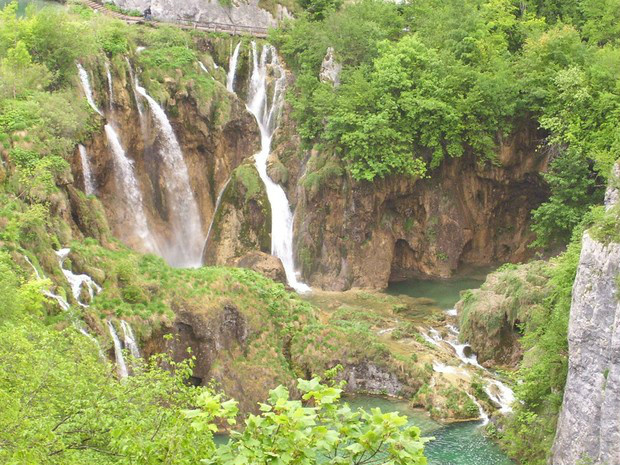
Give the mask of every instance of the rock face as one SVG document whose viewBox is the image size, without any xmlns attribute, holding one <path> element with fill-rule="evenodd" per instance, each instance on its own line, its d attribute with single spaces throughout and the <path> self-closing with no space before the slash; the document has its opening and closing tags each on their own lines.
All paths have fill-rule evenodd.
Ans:
<svg viewBox="0 0 620 465">
<path fill-rule="evenodd" d="M 455 306 L 458 312 L 460 333 L 459 338 L 462 342 L 467 341 L 477 356 L 479 362 L 488 365 L 507 365 L 516 366 L 522 357 L 521 336 L 519 326 L 527 323 L 551 292 L 548 283 L 548 263 L 541 261 L 535 261 L 527 264 L 505 267 L 489 275 L 481 287 L 467 292 Z"/>
<path fill-rule="evenodd" d="M 582 249 L 572 296 L 568 337 L 569 347 L 569 366 L 562 407 L 558 423 L 556 436 L 552 450 L 552 465 L 573 465 L 577 464 L 620 465 L 620 308 L 618 282 L 620 271 L 620 244 L 613 242 L 606 244 L 594 239 L 587 231 L 582 238 Z M 608 209 L 615 206 L 618 199 L 617 190 L 612 187 L 607 191 L 606 204 Z M 620 168 L 616 165 L 614 172 L 616 180 Z"/>
<path fill-rule="evenodd" d="M 340 74 L 342 70 L 342 65 L 335 60 L 334 53 L 334 49 L 331 47 L 329 47 L 323 60 L 319 76 L 321 82 L 328 82 L 336 87 L 340 85 Z"/>
<path fill-rule="evenodd" d="M 586 232 L 583 237 L 581 255 L 573 292 L 569 328 L 569 370 L 553 450 L 552 465 L 574 465 L 580 463 L 612 465 L 620 464 L 620 340 L 620 308 L 617 279 L 620 272 L 620 244 L 603 244 L 595 240 Z"/>
<path fill-rule="evenodd" d="M 243 268 L 247 268 L 257 272 L 273 280 L 286 284 L 286 277 L 284 268 L 280 259 L 272 255 L 262 252 L 253 251 L 243 256 L 237 261 L 236 266 Z"/>
<path fill-rule="evenodd" d="M 114 0 L 115 4 L 121 8 L 137 10 L 141 12 L 150 6 L 154 18 L 161 20 L 177 21 L 212 22 L 233 25 L 237 25 L 264 28 L 275 26 L 278 20 L 290 16 L 286 8 L 279 4 L 275 5 L 275 10 L 271 12 L 261 8 L 259 0 L 232 0 L 228 6 L 215 0 Z"/>
<path fill-rule="evenodd" d="M 546 169 L 547 158 L 537 152 L 535 130 L 525 124 L 514 138 L 499 146 L 497 163 L 481 165 L 473 154 L 456 159 L 448 159 L 427 179 L 418 180 L 399 176 L 373 182 L 355 182 L 347 175 L 340 159 L 328 153 L 312 153 L 303 171 L 303 157 L 298 154 L 280 158 L 289 170 L 289 199 L 296 199 L 295 216 L 295 241 L 297 262 L 303 272 L 303 279 L 312 286 L 330 290 L 344 290 L 354 287 L 385 288 L 389 282 L 410 276 L 447 277 L 464 265 L 487 265 L 505 261 L 517 262 L 528 258 L 533 252 L 526 246 L 533 238 L 529 230 L 530 214 L 548 195 L 545 184 L 538 173 Z M 291 154 L 290 148 L 283 151 L 283 155 Z"/>
</svg>

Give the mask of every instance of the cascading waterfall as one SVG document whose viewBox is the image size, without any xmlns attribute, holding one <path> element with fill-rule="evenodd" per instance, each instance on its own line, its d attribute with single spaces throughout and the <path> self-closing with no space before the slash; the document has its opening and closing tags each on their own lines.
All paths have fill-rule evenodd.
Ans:
<svg viewBox="0 0 620 465">
<path fill-rule="evenodd" d="M 217 197 L 212 216 L 204 243 L 202 252 L 201 256 L 204 256 L 208 243 L 214 222 L 222 200 L 223 195 L 230 182 L 231 178 L 229 178 L 225 183 L 219 193 Z"/>
<path fill-rule="evenodd" d="M 111 110 L 114 102 L 113 84 L 110 66 L 108 61 L 105 61 L 105 67 L 108 84 L 108 92 L 109 106 Z"/>
<path fill-rule="evenodd" d="M 434 363 L 433 368 L 435 372 L 454 374 L 469 377 L 469 373 L 462 367 L 469 365 L 479 369 L 489 376 L 485 379 L 485 385 L 484 389 L 490 399 L 500 406 L 500 413 L 505 414 L 512 412 L 512 405 L 515 400 L 514 392 L 507 386 L 499 380 L 495 379 L 493 373 L 478 363 L 476 355 L 475 355 L 468 344 L 462 344 L 458 342 L 459 330 L 454 326 L 449 324 L 445 326 L 451 334 L 443 338 L 435 328 L 430 328 L 428 333 L 420 333 L 426 341 L 436 346 L 440 346 L 443 342 L 452 347 L 459 359 L 462 363 L 461 367 L 454 367 L 439 363 Z M 445 312 L 450 316 L 456 316 L 456 311 L 452 309 Z M 488 414 L 481 415 L 482 419 L 488 422 Z M 476 402 L 477 406 L 483 411 L 479 403 Z"/>
<path fill-rule="evenodd" d="M 124 357 L 122 345 L 117 333 L 111 321 L 107 320 L 107 324 L 110 335 L 113 341 L 115 357 L 117 366 L 117 370 L 118 374 L 121 379 L 128 377 L 128 371 L 126 363 Z"/>
<path fill-rule="evenodd" d="M 77 63 L 77 66 L 80 79 L 85 95 L 89 104 L 99 115 L 103 116 L 103 113 L 99 109 L 96 104 L 94 100 L 93 94 L 88 74 L 81 64 Z"/>
<path fill-rule="evenodd" d="M 162 157 L 164 167 L 166 190 L 168 195 L 173 229 L 174 229 L 173 242 L 168 244 L 166 248 L 160 247 L 163 256 L 170 265 L 180 267 L 197 267 L 201 265 L 201 255 L 204 238 L 198 206 L 190 184 L 189 174 L 180 145 L 164 110 L 136 81 L 135 85 L 137 91 L 148 103 L 161 136 L 161 148 L 159 152 Z"/>
<path fill-rule="evenodd" d="M 63 248 L 56 252 L 62 272 L 69 283 L 71 287 L 73 296 L 79 305 L 86 308 L 88 305 L 80 300 L 83 287 L 84 285 L 88 292 L 91 301 L 102 289 L 91 277 L 85 274 L 75 274 L 70 270 L 64 268 L 64 263 L 70 251 L 70 248 Z"/>
<path fill-rule="evenodd" d="M 130 212 L 134 219 L 133 223 L 135 230 L 143 245 L 149 251 L 156 252 L 159 250 L 149 229 L 147 220 L 143 205 L 143 200 L 139 185 L 133 169 L 133 163 L 126 155 L 125 151 L 115 130 L 111 124 L 105 124 L 105 130 L 109 145 L 112 151 L 116 173 L 116 179 L 120 182 L 127 201 L 127 210 Z"/>
<path fill-rule="evenodd" d="M 138 345 L 135 338 L 133 331 L 129 323 L 124 320 L 121 320 L 121 326 L 123 333 L 124 343 L 125 347 L 129 349 L 131 355 L 135 358 L 140 358 L 140 354 Z"/>
<path fill-rule="evenodd" d="M 241 46 L 241 40 L 236 46 L 233 53 L 230 58 L 229 63 L 229 68 L 227 76 L 227 90 L 234 93 L 234 85 L 239 54 Z"/>
<path fill-rule="evenodd" d="M 82 170 L 84 181 L 85 194 L 89 195 L 93 195 L 95 192 L 95 187 L 89 157 L 86 149 L 84 145 L 80 144 L 78 146 L 82 168 Z"/>
<path fill-rule="evenodd" d="M 272 216 L 271 245 L 272 253 L 282 261 L 289 286 L 301 293 L 310 291 L 310 287 L 298 280 L 295 269 L 293 253 L 293 217 L 286 194 L 282 187 L 272 181 L 267 173 L 267 159 L 270 153 L 271 142 L 283 102 L 285 87 L 286 76 L 279 62 L 275 49 L 269 45 L 264 46 L 259 60 L 256 43 L 252 41 L 252 50 L 253 70 L 250 83 L 247 108 L 256 118 L 261 134 L 261 151 L 254 156 L 256 168 L 266 188 L 267 195 L 271 206 Z M 272 101 L 268 102 L 267 87 L 268 72 L 273 72 L 274 85 Z"/>
<path fill-rule="evenodd" d="M 84 327 L 82 322 L 76 318 L 73 318 L 73 324 L 76 329 L 82 334 L 90 339 L 97 347 L 99 351 L 101 358 L 105 359 L 103 352 L 99 343 L 97 339 L 88 332 Z M 42 294 L 57 301 L 61 307 L 65 311 L 70 311 L 70 304 L 62 297 L 58 295 L 54 294 L 48 290 L 43 290 Z M 26 262 L 30 265 L 33 270 L 35 275 L 39 280 L 44 278 L 31 261 L 25 254 L 23 256 Z"/>
</svg>

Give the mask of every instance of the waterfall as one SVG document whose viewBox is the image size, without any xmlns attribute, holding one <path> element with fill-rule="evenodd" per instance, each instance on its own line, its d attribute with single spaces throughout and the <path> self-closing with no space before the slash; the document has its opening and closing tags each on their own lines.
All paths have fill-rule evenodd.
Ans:
<svg viewBox="0 0 620 465">
<path fill-rule="evenodd" d="M 267 195 L 271 206 L 272 216 L 271 245 L 272 253 L 282 261 L 289 286 L 301 293 L 310 291 L 309 287 L 297 279 L 294 262 L 293 251 L 293 216 L 285 193 L 282 187 L 272 181 L 267 173 L 267 159 L 269 155 L 272 138 L 283 102 L 285 87 L 286 76 L 280 64 L 274 48 L 269 45 L 264 45 L 259 61 L 256 43 L 252 41 L 252 52 L 253 68 L 250 85 L 247 108 L 256 118 L 261 134 L 261 151 L 254 156 L 256 168 L 266 188 Z M 268 71 L 274 72 L 274 86 L 272 99 L 269 103 L 267 88 Z"/>
<path fill-rule="evenodd" d="M 138 86 L 138 83 L 133 70 L 133 67 L 128 57 L 125 57 L 126 63 L 127 61 L 129 71 L 131 84 L 133 93 L 140 119 L 140 123 L 142 128 L 144 128 L 143 113 L 142 106 L 141 108 L 141 103 L 136 90 Z"/>
<path fill-rule="evenodd" d="M 56 252 L 62 272 L 69 283 L 74 297 L 78 304 L 85 308 L 89 306 L 80 300 L 83 284 L 87 288 L 91 301 L 102 289 L 91 277 L 85 274 L 76 275 L 71 271 L 64 268 L 64 263 L 70 251 L 70 248 L 65 248 Z"/>
<path fill-rule="evenodd" d="M 205 72 L 212 80 L 216 80 L 215 79 L 208 70 L 205 66 L 201 61 L 198 61 L 198 63 L 203 72 Z"/>
<path fill-rule="evenodd" d="M 157 251 L 158 249 L 149 230 L 147 219 L 143 207 L 143 198 L 133 168 L 133 162 L 127 158 L 125 151 L 115 130 L 111 124 L 105 124 L 105 130 L 108 141 L 114 160 L 114 168 L 116 172 L 116 178 L 126 199 L 126 205 L 127 211 L 131 214 L 134 219 L 133 223 L 136 233 L 140 238 L 146 249 L 152 251 Z"/>
<path fill-rule="evenodd" d="M 128 371 L 127 366 L 125 362 L 124 355 L 122 349 L 122 345 L 117 333 L 112 323 L 107 319 L 107 325 L 111 336 L 113 341 L 118 374 L 121 379 L 128 377 Z"/>
<path fill-rule="evenodd" d="M 135 358 L 140 358 L 140 354 L 138 345 L 135 338 L 133 331 L 129 323 L 124 320 L 121 320 L 121 327 L 123 332 L 124 342 L 125 347 L 128 348 L 131 354 Z"/>
<path fill-rule="evenodd" d="M 89 104 L 99 115 L 103 116 L 102 112 L 97 107 L 93 97 L 93 94 L 88 75 L 87 71 L 83 68 L 81 64 L 77 63 L 77 66 L 80 79 L 85 95 Z"/>
<path fill-rule="evenodd" d="M 229 63 L 229 68 L 227 76 L 227 84 L 226 86 L 228 91 L 234 93 L 234 85 L 237 66 L 238 59 L 241 46 L 241 40 L 236 46 L 233 53 L 230 58 Z M 255 45 L 252 46 L 255 47 Z"/>
<path fill-rule="evenodd" d="M 94 182 L 91 169 L 90 164 L 89 158 L 85 146 L 79 143 L 78 148 L 82 167 L 82 171 L 84 180 L 84 187 L 86 195 L 93 195 L 95 192 Z"/>
<path fill-rule="evenodd" d="M 108 61 L 106 59 L 105 64 L 106 73 L 108 84 L 108 90 L 109 106 L 111 110 L 113 105 L 114 99 L 113 84 L 110 66 Z"/>
<path fill-rule="evenodd" d="M 223 195 L 230 182 L 231 178 L 229 178 L 225 183 L 219 193 L 217 197 L 212 216 L 204 243 L 202 252 L 201 256 L 204 256 L 205 250 L 206 252 L 208 242 L 216 216 L 220 206 Z"/>
<path fill-rule="evenodd" d="M 169 206 L 174 233 L 172 243 L 169 243 L 166 249 L 160 248 L 162 255 L 170 265 L 180 267 L 197 267 L 201 265 L 201 255 L 204 238 L 198 206 L 190 184 L 189 175 L 181 148 L 170 123 L 164 110 L 136 81 L 136 90 L 148 103 L 161 136 L 160 140 L 161 146 L 159 152 L 162 157 L 165 176 L 165 183 L 169 201 Z"/>
<path fill-rule="evenodd" d="M 482 371 L 486 374 L 484 390 L 492 401 L 500 407 L 500 413 L 505 414 L 512 412 L 512 405 L 515 400 L 514 392 L 510 388 L 500 381 L 494 378 L 495 375 L 479 363 L 476 356 L 473 352 L 468 344 L 462 344 L 458 342 L 459 330 L 454 326 L 449 324 L 445 326 L 451 334 L 444 337 L 434 328 L 430 328 L 428 333 L 421 332 L 422 337 L 428 342 L 438 347 L 443 343 L 447 344 L 451 347 L 461 362 L 461 367 L 454 367 L 445 365 L 441 363 L 433 363 L 433 368 L 435 372 L 454 374 L 469 377 L 469 373 L 463 367 L 468 365 L 476 368 Z M 448 316 L 456 316 L 456 310 L 453 309 L 445 311 Z M 482 412 L 481 406 L 476 402 L 476 403 Z M 488 421 L 488 415 L 485 420 Z"/>
</svg>

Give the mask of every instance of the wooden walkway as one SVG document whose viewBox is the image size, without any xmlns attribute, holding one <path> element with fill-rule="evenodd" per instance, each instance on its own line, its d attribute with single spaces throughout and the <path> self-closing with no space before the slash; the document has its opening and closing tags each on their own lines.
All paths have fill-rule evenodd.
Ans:
<svg viewBox="0 0 620 465">
<path fill-rule="evenodd" d="M 221 32 L 233 35 L 247 35 L 266 39 L 268 31 L 266 28 L 213 22 L 197 22 L 189 21 L 167 22 L 156 20 L 146 20 L 142 17 L 136 17 L 123 14 L 109 9 L 101 4 L 91 0 L 81 0 L 82 3 L 94 10 L 106 15 L 126 22 L 130 24 L 145 24 L 154 26 L 169 25 L 179 27 L 185 29 L 192 29 L 201 30 L 209 32 Z"/>
</svg>

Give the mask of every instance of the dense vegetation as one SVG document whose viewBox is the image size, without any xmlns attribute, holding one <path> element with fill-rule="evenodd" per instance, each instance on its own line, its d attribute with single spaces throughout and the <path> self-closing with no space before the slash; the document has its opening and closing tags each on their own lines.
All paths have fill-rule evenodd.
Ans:
<svg viewBox="0 0 620 465">
<path fill-rule="evenodd" d="M 331 2 L 309 2 L 306 14 L 275 31 L 271 36 L 298 76 L 291 99 L 301 135 L 308 145 L 318 144 L 325 150 L 338 153 L 347 163 L 354 179 L 370 181 L 393 173 L 426 176 L 447 157 L 475 156 L 482 162 L 494 163 L 497 146 L 528 125 L 538 129 L 541 155 L 550 154 L 550 173 L 546 176 L 553 195 L 533 214 L 539 246 L 566 243 L 590 206 L 600 201 L 602 188 L 619 151 L 620 88 L 616 70 L 620 62 L 619 36 L 620 8 L 612 1 L 588 0 L 580 2 L 518 2 L 509 0 L 419 1 L 400 4 L 365 0 L 342 6 Z M 326 47 L 334 47 L 335 59 L 343 66 L 338 87 L 318 79 Z"/>
</svg>

